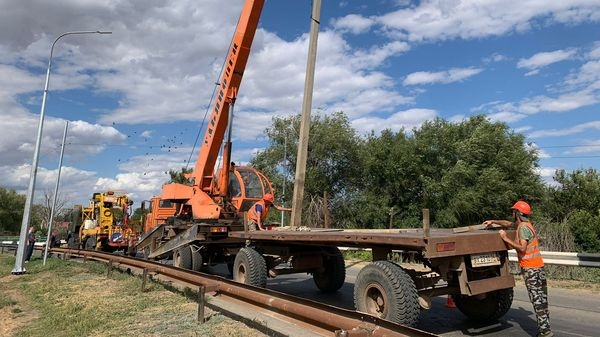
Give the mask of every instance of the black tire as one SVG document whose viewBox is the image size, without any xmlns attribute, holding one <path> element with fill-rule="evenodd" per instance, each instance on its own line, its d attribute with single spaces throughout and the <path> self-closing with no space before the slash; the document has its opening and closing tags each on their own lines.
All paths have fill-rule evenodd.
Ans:
<svg viewBox="0 0 600 337">
<path fill-rule="evenodd" d="M 410 326 L 414 326 L 418 323 L 420 312 L 420 307 L 418 301 L 418 293 L 414 282 L 411 278 L 400 266 L 388 261 L 376 261 L 363 268 L 359 273 L 356 280 L 354 290 L 354 299 L 356 310 L 370 314 L 374 316 L 405 325 Z"/>
<path fill-rule="evenodd" d="M 344 284 L 346 273 L 344 258 L 340 250 L 336 247 L 326 247 L 323 262 L 323 268 L 319 271 L 313 272 L 313 278 L 314 282 L 320 291 L 327 293 L 334 292 L 340 289 Z"/>
<path fill-rule="evenodd" d="M 266 287 L 267 275 L 267 271 L 266 262 L 262 255 L 254 249 L 247 247 L 240 249 L 235 258 L 233 268 L 233 279 L 238 282 L 262 288 Z"/>
<path fill-rule="evenodd" d="M 475 321 L 488 323 L 496 321 L 507 313 L 512 304 L 514 292 L 512 287 L 487 293 L 486 297 L 482 299 L 478 298 L 478 296 L 473 296 L 451 295 L 458 309 L 466 316 Z"/>
<path fill-rule="evenodd" d="M 192 264 L 191 269 L 195 271 L 201 271 L 201 270 L 203 266 L 203 258 L 201 253 L 200 250 L 194 250 L 194 249 L 190 247 L 191 251 L 191 260 Z"/>
<path fill-rule="evenodd" d="M 191 270 L 192 266 L 192 254 L 191 249 L 189 246 L 185 246 L 175 250 L 173 254 L 173 266 L 180 268 Z"/>
<path fill-rule="evenodd" d="M 94 236 L 88 236 L 84 244 L 84 249 L 89 250 L 96 250 L 96 237 Z"/>
</svg>

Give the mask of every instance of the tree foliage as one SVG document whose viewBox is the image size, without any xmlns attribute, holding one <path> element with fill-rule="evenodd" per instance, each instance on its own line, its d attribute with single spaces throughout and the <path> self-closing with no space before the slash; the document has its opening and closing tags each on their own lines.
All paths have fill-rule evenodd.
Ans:
<svg viewBox="0 0 600 337">
<path fill-rule="evenodd" d="M 17 194 L 15 190 L 10 190 L 0 187 L 0 232 L 19 233 L 23 218 L 23 212 L 26 199 L 24 195 Z"/>
<path fill-rule="evenodd" d="M 190 174 L 193 172 L 193 169 L 191 168 L 182 167 L 180 171 L 172 170 L 172 169 L 168 171 L 170 178 L 171 179 L 167 182 L 170 183 L 177 183 L 187 185 L 192 185 L 193 183 L 191 179 L 186 176 Z"/>
<path fill-rule="evenodd" d="M 305 188 L 305 196 L 307 200 L 315 196 L 321 196 L 325 191 L 334 197 L 339 194 L 345 192 L 348 186 L 352 185 L 351 181 L 357 177 L 360 167 L 356 164 L 359 160 L 359 140 L 345 115 L 341 113 L 335 113 L 329 116 L 313 115 L 311 120 L 306 169 Z M 270 144 L 265 150 L 259 153 L 252 159 L 251 164 L 269 177 L 275 186 L 276 191 L 283 191 L 284 182 L 286 194 L 291 195 L 296 165 L 297 152 L 300 124 L 300 115 L 289 117 L 273 117 L 272 126 L 266 129 L 266 134 L 269 140 Z"/>
<path fill-rule="evenodd" d="M 474 116 L 457 124 L 440 119 L 427 122 L 410 134 L 404 130 L 393 132 L 387 129 L 379 136 L 371 135 L 367 141 L 363 156 L 365 169 L 362 189 L 373 197 L 386 195 L 388 205 L 382 205 L 390 214 L 397 214 L 395 225 L 403 227 L 419 225 L 422 209 L 426 208 L 431 210 L 433 225 L 439 227 L 454 227 L 479 223 L 486 217 L 504 217 L 511 204 L 518 199 L 534 201 L 540 198 L 543 186 L 534 169 L 538 166 L 536 152 L 525 143 L 523 135 L 511 133 L 505 124 L 491 122 L 483 116 Z M 366 227 L 378 227 L 375 223 L 365 222 Z"/>
<path fill-rule="evenodd" d="M 342 112 L 326 116 L 314 116 L 311 123 L 305 189 L 307 198 L 329 193 L 331 200 L 330 211 L 337 226 L 365 228 L 400 227 L 420 226 L 423 208 L 431 209 L 433 226 L 454 227 L 479 223 L 487 217 L 505 217 L 516 199 L 525 199 L 531 202 L 541 199 L 543 185 L 535 170 L 539 164 L 536 151 L 526 143 L 522 135 L 511 132 L 506 124 L 493 122 L 482 116 L 475 116 L 461 122 L 454 123 L 439 119 L 427 122 L 417 129 L 396 131 L 386 130 L 378 135 L 372 133 L 364 138 L 359 138 Z M 297 153 L 288 150 L 284 170 L 280 169 L 284 154 L 284 148 L 296 150 L 300 116 L 285 118 L 275 118 L 271 127 L 266 130 L 271 145 L 253 159 L 252 163 L 274 180 L 277 191 L 282 189 L 284 180 L 288 182 L 285 189 L 291 192 Z"/>
<path fill-rule="evenodd" d="M 545 198 L 542 204 L 541 212 L 553 222 L 566 222 L 573 236 L 578 251 L 594 253 L 595 252 L 600 252 L 600 176 L 595 169 L 590 168 L 588 169 L 578 169 L 568 174 L 565 170 L 556 170 L 554 178 L 556 185 L 547 188 Z"/>
</svg>

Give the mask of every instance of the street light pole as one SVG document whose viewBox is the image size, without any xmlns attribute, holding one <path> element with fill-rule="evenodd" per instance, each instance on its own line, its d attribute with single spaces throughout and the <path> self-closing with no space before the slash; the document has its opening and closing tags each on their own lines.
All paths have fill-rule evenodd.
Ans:
<svg viewBox="0 0 600 337">
<path fill-rule="evenodd" d="M 59 166 L 58 165 L 57 179 L 52 204 L 48 226 L 47 233 L 46 246 L 45 244 L 43 264 L 44 266 L 46 263 L 49 248 L 51 244 L 52 235 L 52 228 L 56 203 L 58 195 L 58 191 L 60 182 L 60 177 L 62 169 L 62 165 L 64 153 L 64 151 L 66 144 L 66 140 L 68 128 L 68 120 L 65 125 L 62 144 L 60 153 Z"/>
<path fill-rule="evenodd" d="M 39 154 L 41 142 L 46 102 L 49 84 L 50 72 L 52 63 L 53 49 L 58 40 L 67 35 L 84 34 L 113 34 L 109 31 L 74 31 L 70 32 L 67 32 L 57 37 L 54 41 L 51 47 L 46 76 L 40 115 L 36 144 L 33 156 L 33 160 L 30 174 L 30 178 L 24 210 L 19 242 L 16 256 L 15 265 L 12 271 L 12 274 L 22 274 L 26 272 L 24 265 L 24 253 L 27 236 L 27 230 L 29 226 L 30 218 L 30 214 L 33 202 L 33 198 L 39 158 Z"/>
</svg>

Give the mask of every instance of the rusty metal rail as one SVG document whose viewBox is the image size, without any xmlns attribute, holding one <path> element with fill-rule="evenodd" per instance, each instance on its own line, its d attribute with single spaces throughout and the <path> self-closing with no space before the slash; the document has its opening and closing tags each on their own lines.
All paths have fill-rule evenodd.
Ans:
<svg viewBox="0 0 600 337">
<path fill-rule="evenodd" d="M 214 292 L 216 296 L 222 295 L 226 297 L 230 297 L 303 322 L 309 326 L 313 326 L 319 331 L 328 331 L 327 336 L 346 337 L 365 337 L 369 336 L 378 337 L 405 337 L 438 336 L 428 332 L 387 321 L 365 314 L 320 303 L 267 289 L 259 288 L 235 282 L 222 277 L 182 269 L 157 262 L 107 253 L 92 251 L 58 248 L 53 248 L 51 252 L 82 257 L 107 263 L 112 267 L 132 267 L 158 274 L 196 286 L 205 288 L 207 292 Z"/>
</svg>

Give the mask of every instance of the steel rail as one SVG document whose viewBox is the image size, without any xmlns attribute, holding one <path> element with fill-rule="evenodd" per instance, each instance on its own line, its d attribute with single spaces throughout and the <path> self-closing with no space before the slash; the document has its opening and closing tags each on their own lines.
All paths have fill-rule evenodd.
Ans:
<svg viewBox="0 0 600 337">
<path fill-rule="evenodd" d="M 379 337 L 406 337 L 437 336 L 437 335 L 414 328 L 387 321 L 364 313 L 348 310 L 301 298 L 271 290 L 243 284 L 218 276 L 182 269 L 157 262 L 107 253 L 94 251 L 59 248 L 53 248 L 51 252 L 83 257 L 108 263 L 112 265 L 118 262 L 120 268 L 124 266 L 142 269 L 200 287 L 205 286 L 208 292 L 214 292 L 218 295 L 223 294 L 304 322 L 308 324 L 330 332 L 330 336 L 349 337 L 364 337 L 368 336 Z"/>
</svg>

